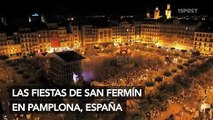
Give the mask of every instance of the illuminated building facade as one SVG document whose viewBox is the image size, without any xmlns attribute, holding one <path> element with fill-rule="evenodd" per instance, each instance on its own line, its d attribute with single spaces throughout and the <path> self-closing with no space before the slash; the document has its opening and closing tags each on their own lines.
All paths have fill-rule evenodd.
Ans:
<svg viewBox="0 0 213 120">
<path fill-rule="evenodd" d="M 133 23 L 135 27 L 135 41 L 133 41 L 138 43 L 141 42 L 142 28 L 142 22 L 140 21 L 136 22 Z"/>
<path fill-rule="evenodd" d="M 171 8 L 170 4 L 167 4 L 167 9 L 165 11 L 166 19 L 170 19 L 171 17 L 171 10 L 170 6 Z"/>
<path fill-rule="evenodd" d="M 0 55 L 4 55 L 9 57 L 10 59 L 14 59 L 19 57 L 22 56 L 21 45 L 20 46 L 20 41 L 15 39 L 11 36 L 6 36 L 6 33 L 0 33 Z"/>
<path fill-rule="evenodd" d="M 192 49 L 193 46 L 192 46 L 194 38 L 194 33 L 196 30 L 201 24 L 200 22 L 196 21 L 178 20 L 175 19 L 171 20 L 147 20 L 142 22 L 141 36 L 142 42 L 166 45 L 170 45 L 172 47 L 180 48 L 181 45 L 184 49 Z"/>
<path fill-rule="evenodd" d="M 19 29 L 19 35 L 21 47 L 22 54 L 24 55 L 28 55 L 32 53 L 34 53 L 34 49 L 36 45 L 38 35 L 34 32 L 32 32 L 30 28 L 21 28 L 23 29 Z"/>
<path fill-rule="evenodd" d="M 147 20 L 130 22 L 127 19 L 122 22 L 117 22 L 104 26 L 92 25 L 92 24 L 77 26 L 79 25 L 72 25 L 70 24 L 69 28 L 63 27 L 59 27 L 57 23 L 50 23 L 46 24 L 41 22 L 42 24 L 48 26 L 41 29 L 32 29 L 31 27 L 19 28 L 17 32 L 13 32 L 16 33 L 12 35 L 8 35 L 4 32 L 0 33 L 0 55 L 5 55 L 10 57 L 8 58 L 13 58 L 18 57 L 27 56 L 31 54 L 39 54 L 47 52 L 56 52 L 63 51 L 80 49 L 83 47 L 98 45 L 102 44 L 115 43 L 124 44 L 129 43 L 142 42 L 156 44 L 162 43 L 162 44 L 183 49 L 190 49 L 195 48 L 201 50 L 204 48 L 198 47 L 198 40 L 195 46 L 194 38 L 195 40 L 194 33 L 198 27 L 202 25 L 201 22 L 188 20 L 178 19 L 160 19 L 156 20 L 150 19 L 145 19 Z M 205 48 L 205 52 L 208 48 Z"/>
<path fill-rule="evenodd" d="M 160 17 L 160 11 L 157 6 L 154 11 L 154 19 L 159 19 Z"/>
<path fill-rule="evenodd" d="M 54 49 L 51 51 L 56 51 L 60 49 L 60 47 L 66 47 L 71 45 L 72 36 L 71 38 L 69 34 L 68 35 L 65 28 L 63 27 L 59 27 L 59 28 L 51 30 L 39 30 L 35 32 L 32 32 L 30 28 L 20 29 L 19 32 L 20 33 L 19 35 L 21 43 L 21 47 L 23 55 L 28 55 L 32 53 L 43 53 L 49 51 L 51 50 L 49 49 Z"/>
<path fill-rule="evenodd" d="M 7 37 L 6 33 L 0 33 L 0 46 L 1 44 L 0 51 L 1 55 L 6 55 L 7 53 Z"/>
<path fill-rule="evenodd" d="M 97 37 L 98 43 L 112 43 L 112 29 L 110 28 L 97 28 Z"/>
<path fill-rule="evenodd" d="M 142 23 L 141 36 L 142 42 L 149 43 L 155 43 L 159 41 L 160 31 L 160 23 L 157 21 L 145 21 Z"/>
<path fill-rule="evenodd" d="M 59 28 L 51 29 L 43 29 L 35 31 L 30 28 L 22 28 L 18 29 L 18 32 L 14 32 L 13 35 L 9 36 L 4 32 L 0 34 L 0 56 L 4 55 L 9 57 L 10 58 L 17 58 L 34 54 L 39 54 L 41 53 L 58 51 L 69 50 L 73 47 L 74 43 L 74 39 L 77 40 L 79 39 L 79 35 L 75 35 L 74 33 L 67 33 L 67 31 L 65 27 L 57 27 Z"/>
<path fill-rule="evenodd" d="M 95 28 L 91 25 L 85 25 L 81 26 L 81 33 L 82 31 L 81 36 L 83 46 L 92 45 L 95 43 L 97 43 L 97 29 Z"/>
<path fill-rule="evenodd" d="M 50 35 L 48 31 L 49 30 L 41 30 L 37 31 L 37 39 L 36 48 L 34 50 L 39 53 L 46 52 L 49 48 L 50 50 L 51 45 L 50 47 Z"/>
<path fill-rule="evenodd" d="M 108 43 L 112 43 L 112 28 L 106 27 L 104 28 L 100 27 L 102 28 L 91 26 L 93 25 L 83 25 L 81 28 L 81 39 L 83 43 L 84 46 L 92 45 L 97 44 Z"/>
<path fill-rule="evenodd" d="M 120 25 L 119 25 L 112 27 L 113 36 L 112 37 L 114 42 L 123 43 L 127 43 L 135 40 L 136 36 L 135 35 L 135 27 L 134 25 L 129 23 L 126 21 L 122 22 L 121 21 Z"/>
<path fill-rule="evenodd" d="M 199 51 L 204 54 L 213 54 L 213 32 L 195 32 L 194 37 L 194 41 L 193 46 L 194 44 L 194 49 Z"/>
<path fill-rule="evenodd" d="M 44 24 L 46 21 L 44 15 L 41 15 L 37 13 L 35 13 L 31 15 L 28 17 L 28 22 L 39 21 L 43 22 Z"/>
<path fill-rule="evenodd" d="M 200 26 L 200 23 L 197 21 L 188 21 L 182 20 L 184 21 L 176 20 L 168 20 L 170 21 L 165 21 L 160 23 L 160 36 L 159 41 L 163 43 L 173 44 L 174 47 L 175 45 L 178 49 L 178 46 L 183 46 L 187 48 L 188 49 L 192 49 L 192 46 L 194 38 L 194 33 L 196 29 Z"/>
<path fill-rule="evenodd" d="M 49 63 L 49 67 L 48 74 L 51 79 L 56 83 L 60 85 L 70 85 L 74 83 L 73 78 L 73 76 L 74 74 L 79 77 L 79 81 L 81 78 L 82 71 L 81 66 L 81 60 L 85 58 L 84 57 L 77 53 L 73 51 L 66 51 L 64 52 L 60 52 L 52 53 L 47 56 L 49 58 L 48 63 Z"/>
<path fill-rule="evenodd" d="M 71 45 L 73 38 L 69 36 L 71 36 L 71 34 L 67 33 L 67 31 L 65 27 L 60 27 L 57 29 L 49 30 L 51 45 L 50 51 L 56 52 L 59 51 L 64 50 L 68 50 Z"/>
<path fill-rule="evenodd" d="M 148 11 L 147 10 L 146 17 L 148 19 L 152 18 L 150 16 L 150 12 Z"/>
<path fill-rule="evenodd" d="M 72 41 L 71 44 L 72 47 L 79 47 L 83 44 L 80 43 L 82 43 L 81 38 L 81 29 L 80 31 L 79 26 L 76 25 L 71 27 L 71 33 L 73 33 L 69 35 L 69 39 Z"/>
<path fill-rule="evenodd" d="M 7 53 L 9 58 L 15 59 L 20 57 L 21 55 L 22 57 L 21 47 L 20 42 L 18 40 L 14 40 L 12 37 L 12 36 L 8 37 L 7 38 Z"/>
</svg>

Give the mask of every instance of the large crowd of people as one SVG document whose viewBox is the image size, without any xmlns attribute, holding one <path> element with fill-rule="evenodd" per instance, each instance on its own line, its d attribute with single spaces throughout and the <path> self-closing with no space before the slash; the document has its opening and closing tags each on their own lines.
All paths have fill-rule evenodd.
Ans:
<svg viewBox="0 0 213 120">
<path fill-rule="evenodd" d="M 174 54 L 176 54 L 175 50 L 167 51 L 169 50 L 165 48 L 151 47 L 148 48 L 143 46 L 141 47 L 135 47 L 133 50 L 132 48 L 129 50 L 131 54 L 128 55 L 131 57 L 133 66 L 126 68 L 127 67 L 118 66 L 120 67 L 111 65 L 111 61 L 115 58 L 117 59 L 118 58 L 122 59 L 122 57 L 118 57 L 117 58 L 118 54 L 110 54 L 110 56 L 104 58 L 101 56 L 99 56 L 95 58 L 90 58 L 92 59 L 96 59 L 95 61 L 85 62 L 83 64 L 83 70 L 92 71 L 94 74 L 93 78 L 90 79 L 96 80 L 106 85 L 113 86 L 128 86 L 143 85 L 148 81 L 153 81 L 156 76 L 157 78 L 157 75 L 162 75 L 162 72 L 166 69 L 171 67 L 172 65 L 166 63 L 165 56 L 170 56 L 174 57 Z M 116 48 L 116 52 L 118 51 Z"/>
</svg>

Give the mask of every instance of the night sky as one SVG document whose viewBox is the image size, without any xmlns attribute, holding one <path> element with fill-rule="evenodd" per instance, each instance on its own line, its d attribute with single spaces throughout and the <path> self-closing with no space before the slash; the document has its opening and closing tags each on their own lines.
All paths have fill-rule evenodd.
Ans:
<svg viewBox="0 0 213 120">
<path fill-rule="evenodd" d="M 58 0 L 15 0 L 17 1 L 11 0 L 7 0 L 6 3 L 0 5 L 0 13 L 7 14 L 19 15 L 20 14 L 29 14 L 33 12 L 47 13 L 54 14 L 61 14 L 82 15 L 86 15 L 107 14 L 117 15 L 124 14 L 134 15 L 145 14 L 148 8 L 152 14 L 155 7 L 158 6 L 161 10 L 163 15 L 167 3 L 171 3 L 173 11 L 173 14 L 176 14 L 178 8 L 198 8 L 200 13 L 213 14 L 211 13 L 212 11 L 210 5 L 211 5 L 210 0 L 156 0 L 99 0 L 99 2 L 98 2 L 94 0 L 75 0 L 77 1 L 71 0 Z M 10 4 L 13 3 L 13 5 Z"/>
</svg>

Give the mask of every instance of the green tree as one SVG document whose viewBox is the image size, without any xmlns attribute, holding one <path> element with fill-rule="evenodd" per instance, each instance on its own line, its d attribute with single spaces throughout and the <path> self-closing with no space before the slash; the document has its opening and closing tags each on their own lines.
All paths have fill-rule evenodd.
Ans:
<svg viewBox="0 0 213 120">
<path fill-rule="evenodd" d="M 0 60 L 7 60 L 9 57 L 5 55 L 1 55 L 0 58 Z"/>
<path fill-rule="evenodd" d="M 19 70 L 15 73 L 19 74 L 23 74 L 25 72 L 23 70 Z"/>
<path fill-rule="evenodd" d="M 193 82 L 189 79 L 183 76 L 179 75 L 178 75 L 174 77 L 174 81 L 179 84 L 184 88 L 190 88 L 192 83 Z"/>
<path fill-rule="evenodd" d="M 176 73 L 178 71 L 176 69 L 172 69 L 171 71 L 172 73 Z"/>
<path fill-rule="evenodd" d="M 154 86 L 154 82 L 150 81 L 146 82 L 145 85 L 146 87 L 150 87 Z"/>
<path fill-rule="evenodd" d="M 200 52 L 198 51 L 196 51 L 191 53 L 193 54 L 191 55 L 196 56 L 200 56 Z"/>
<path fill-rule="evenodd" d="M 150 110 L 152 106 L 150 104 L 147 100 L 142 100 L 140 104 L 141 108 L 140 106 L 141 111 L 146 112 Z"/>
<path fill-rule="evenodd" d="M 23 74 L 22 77 L 23 79 L 27 79 L 31 77 L 27 74 Z"/>
<path fill-rule="evenodd" d="M 183 66 L 181 65 L 177 65 L 178 70 L 179 69 L 183 69 Z"/>
<path fill-rule="evenodd" d="M 169 96 L 168 94 L 164 93 L 158 93 L 160 94 L 156 95 L 156 97 L 160 102 L 164 102 L 164 101 L 168 100 Z"/>
<path fill-rule="evenodd" d="M 163 77 L 159 76 L 157 76 L 156 78 L 155 76 L 155 81 L 158 82 L 162 82 L 163 81 Z"/>
<path fill-rule="evenodd" d="M 166 71 L 162 74 L 167 77 L 171 76 L 171 72 L 167 71 Z"/>
<path fill-rule="evenodd" d="M 176 83 L 174 83 L 171 87 L 171 89 L 173 93 L 173 95 L 177 95 L 176 96 L 180 95 L 180 94 L 183 89 L 183 88 L 180 84 Z"/>
</svg>

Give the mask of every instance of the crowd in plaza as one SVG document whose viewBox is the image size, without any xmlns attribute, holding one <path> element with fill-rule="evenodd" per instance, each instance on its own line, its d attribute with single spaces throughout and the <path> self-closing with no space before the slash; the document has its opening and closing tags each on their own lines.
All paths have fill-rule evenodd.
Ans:
<svg viewBox="0 0 213 120">
<path fill-rule="evenodd" d="M 176 50 L 172 50 L 168 51 L 168 49 L 154 46 L 148 48 L 145 46 L 136 46 L 138 47 L 134 47 L 134 49 L 130 48 L 131 53 L 129 56 L 131 57 L 133 66 L 130 67 L 114 66 L 109 63 L 116 57 L 114 56 L 119 56 L 116 54 L 112 55 L 112 53 L 107 59 L 103 60 L 99 59 L 101 58 L 97 58 L 97 61 L 93 62 L 89 62 L 89 65 L 86 66 L 84 63 L 83 67 L 84 66 L 83 68 L 89 69 L 91 71 L 95 74 L 93 78 L 92 79 L 100 82 L 106 85 L 113 86 L 126 86 L 143 85 L 147 82 L 150 81 L 154 81 L 156 76 L 162 76 L 163 78 L 163 72 L 165 72 L 165 70 L 169 70 L 173 67 L 177 65 L 177 60 L 175 64 L 173 61 L 173 57 L 174 59 L 176 53 L 181 51 Z M 171 56 L 168 61 L 165 56 Z M 119 58 L 122 59 L 122 57 Z M 176 69 L 175 72 L 177 71 Z"/>
<path fill-rule="evenodd" d="M 154 46 L 149 46 L 145 45 L 143 46 L 130 47 L 131 54 L 129 55 L 132 61 L 131 66 L 117 66 L 111 63 L 117 54 L 112 52 L 120 49 L 113 50 L 113 49 L 105 51 L 106 52 L 100 51 L 101 55 L 97 52 L 95 56 L 85 56 L 86 58 L 82 65 L 83 71 L 88 71 L 93 72 L 89 79 L 98 81 L 103 84 L 107 86 L 144 86 L 148 87 L 152 86 L 156 88 L 154 92 L 161 92 L 156 96 L 149 96 L 148 99 L 149 103 L 143 104 L 142 102 L 137 104 L 142 112 L 147 107 L 148 114 L 151 118 L 155 118 L 161 116 L 162 111 L 167 111 L 162 107 L 168 107 L 168 103 L 174 105 L 172 104 L 180 105 L 184 109 L 178 113 L 182 115 L 182 112 L 186 112 L 188 114 L 196 112 L 195 106 L 191 111 L 191 106 L 184 104 L 188 99 L 193 97 L 193 93 L 206 89 L 204 85 L 208 86 L 205 81 L 199 80 L 204 78 L 209 80 L 210 74 L 209 72 L 205 73 L 207 71 L 205 63 L 209 64 L 207 59 L 203 59 L 202 57 L 192 57 L 190 53 L 188 52 L 167 48 L 163 48 Z M 32 77 L 38 75 L 41 67 L 37 64 L 39 60 L 29 58 L 27 59 L 21 59 L 21 61 L 0 61 L 0 83 L 10 84 L 17 83 L 23 84 L 23 82 L 30 85 L 30 81 L 35 81 L 37 78 Z M 169 94 L 169 96 L 171 92 L 173 97 L 163 98 L 164 91 L 161 91 L 161 87 L 164 89 L 160 84 L 156 87 L 154 83 L 159 83 L 165 84 L 166 88 L 169 92 L 164 94 Z M 189 82 L 188 79 L 177 77 L 183 75 L 185 78 L 187 73 L 187 77 L 193 78 L 193 84 L 200 84 L 193 86 L 189 86 L 187 82 Z M 178 97 L 179 91 L 184 90 L 188 92 L 180 92 L 181 93 Z M 195 74 L 194 70 L 195 72 L 200 70 L 201 72 Z M 130 108 L 133 112 L 135 107 Z M 168 79 L 172 82 L 167 83 Z M 155 107 L 159 107 L 161 109 L 156 109 Z M 187 80 L 184 82 L 180 80 Z M 159 97 L 161 100 L 157 101 Z M 175 88 L 181 88 L 178 90 Z M 31 84 L 36 84 L 36 82 Z M 177 81 L 177 79 L 181 81 Z"/>
<path fill-rule="evenodd" d="M 181 106 L 179 113 L 175 114 L 170 113 L 172 117 L 176 116 L 177 117 L 183 117 L 182 113 L 189 118 L 195 118 L 195 114 L 198 110 L 197 106 L 195 107 L 190 106 L 186 100 L 194 98 L 193 93 L 195 93 L 197 88 L 190 85 L 189 84 L 191 80 L 188 80 L 188 76 L 190 79 L 192 78 L 200 79 L 200 77 L 198 78 L 194 71 L 199 71 L 206 68 L 205 66 L 203 68 L 198 66 L 205 65 L 206 58 L 201 56 L 199 57 L 194 56 L 192 53 L 185 50 L 178 50 L 169 48 L 153 47 L 136 47 L 130 50 L 132 54 L 131 57 L 137 57 L 137 59 L 133 59 L 136 63 L 140 63 L 135 66 L 127 69 L 120 67 L 115 68 L 107 66 L 105 70 L 104 66 L 99 72 L 102 72 L 103 74 L 102 78 L 96 80 L 108 86 L 137 86 L 146 85 L 146 83 L 151 81 L 154 82 L 156 77 L 161 78 L 159 81 L 166 81 L 162 79 L 171 80 L 171 83 L 168 84 L 167 88 L 174 92 L 173 97 L 169 98 L 169 104 L 174 104 Z M 152 119 L 153 118 L 161 116 L 162 111 L 158 109 L 152 109 L 150 114 Z M 208 77 L 208 75 L 204 74 L 206 70 L 202 70 L 204 71 L 198 74 L 204 78 Z M 191 92 L 186 92 L 180 93 L 183 89 L 187 91 L 189 87 Z M 195 83 L 204 83 L 202 80 L 198 81 Z M 176 83 L 173 85 L 168 85 L 173 83 L 174 81 Z M 181 89 L 179 90 L 175 89 L 176 87 Z M 183 77 L 177 77 L 181 75 Z M 136 108 L 130 108 L 133 110 Z M 138 55 L 139 57 L 141 59 L 138 59 Z M 182 81 L 177 81 L 179 79 Z M 196 81 L 195 79 L 191 81 Z M 155 99 L 157 98 L 152 98 Z M 164 105 L 166 104 L 161 104 Z M 164 111 L 167 109 L 163 110 Z"/>
</svg>

